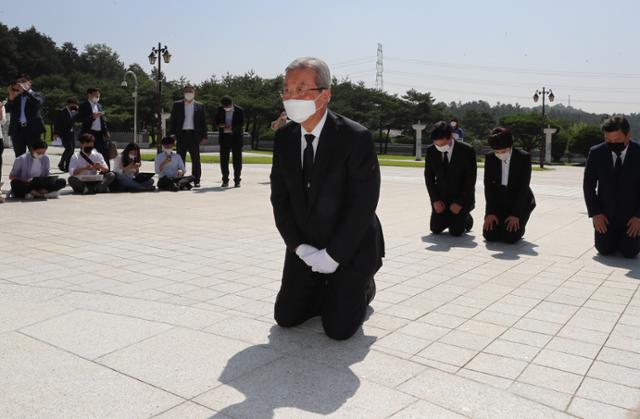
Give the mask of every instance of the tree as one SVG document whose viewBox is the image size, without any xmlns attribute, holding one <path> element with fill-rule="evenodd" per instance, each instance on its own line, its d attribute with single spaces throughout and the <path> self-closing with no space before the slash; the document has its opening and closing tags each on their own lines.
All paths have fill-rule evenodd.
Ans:
<svg viewBox="0 0 640 419">
<path fill-rule="evenodd" d="M 500 119 L 500 125 L 509 129 L 512 133 L 515 143 L 526 151 L 529 152 L 540 145 L 541 131 L 540 116 L 535 113 L 528 113 L 526 114 L 517 114 L 506 116 Z"/>
<path fill-rule="evenodd" d="M 573 136 L 570 147 L 570 151 L 573 153 L 580 154 L 586 157 L 588 154 L 591 147 L 600 143 L 603 141 L 603 135 L 599 126 L 595 125 L 580 124 L 575 127 Z"/>
</svg>

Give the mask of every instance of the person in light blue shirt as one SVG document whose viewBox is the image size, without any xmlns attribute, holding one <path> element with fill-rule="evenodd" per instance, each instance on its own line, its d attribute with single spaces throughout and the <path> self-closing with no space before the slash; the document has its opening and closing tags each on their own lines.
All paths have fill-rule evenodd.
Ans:
<svg viewBox="0 0 640 419">
<path fill-rule="evenodd" d="M 57 197 L 57 192 L 66 186 L 66 180 L 55 177 L 50 177 L 50 161 L 46 154 L 47 146 L 46 142 L 40 140 L 35 142 L 30 146 L 28 151 L 16 159 L 9 176 L 11 183 L 11 193 L 13 197 L 19 199 L 46 198 Z"/>
<path fill-rule="evenodd" d="M 155 161 L 155 171 L 159 176 L 157 187 L 161 190 L 177 191 L 182 190 L 190 190 L 194 181 L 194 176 L 185 176 L 186 168 L 183 160 L 178 154 L 173 151 L 175 141 L 173 137 L 169 136 L 162 139 L 162 143 L 163 151 L 156 156 Z"/>
</svg>

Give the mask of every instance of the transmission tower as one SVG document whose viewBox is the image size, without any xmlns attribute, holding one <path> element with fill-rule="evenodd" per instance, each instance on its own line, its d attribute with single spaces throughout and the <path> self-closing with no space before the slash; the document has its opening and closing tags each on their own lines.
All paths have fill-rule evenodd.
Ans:
<svg viewBox="0 0 640 419">
<path fill-rule="evenodd" d="M 381 91 L 384 89 L 383 86 L 383 57 L 382 44 L 378 43 L 377 53 L 376 72 L 376 89 Z"/>
</svg>

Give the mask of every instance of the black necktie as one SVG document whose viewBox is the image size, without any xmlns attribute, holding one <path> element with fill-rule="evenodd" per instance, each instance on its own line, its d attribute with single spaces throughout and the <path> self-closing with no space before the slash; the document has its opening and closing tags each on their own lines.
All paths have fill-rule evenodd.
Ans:
<svg viewBox="0 0 640 419">
<path fill-rule="evenodd" d="M 616 178 L 620 178 L 622 171 L 623 161 L 622 163 L 621 153 L 616 153 L 616 159 L 614 167 L 614 171 Z"/>
<path fill-rule="evenodd" d="M 313 170 L 314 158 L 313 142 L 316 137 L 312 134 L 305 134 L 304 136 L 307 143 L 306 147 L 303 154 L 303 180 L 304 184 L 305 196 L 308 196 L 311 186 L 311 179 Z"/>
<path fill-rule="evenodd" d="M 442 160 L 443 171 L 446 173 L 448 170 L 449 162 L 448 155 L 448 151 L 445 151 L 443 154 L 443 162 Z"/>
</svg>

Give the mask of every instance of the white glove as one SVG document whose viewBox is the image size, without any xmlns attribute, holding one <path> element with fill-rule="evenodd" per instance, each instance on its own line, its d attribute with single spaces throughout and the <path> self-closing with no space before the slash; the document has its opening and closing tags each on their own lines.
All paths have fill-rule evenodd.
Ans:
<svg viewBox="0 0 640 419">
<path fill-rule="evenodd" d="M 327 252 L 325 248 L 321 250 L 306 256 L 303 259 L 307 265 L 311 266 L 313 272 L 325 274 L 332 274 L 338 269 L 339 263 L 334 260 Z"/>
<path fill-rule="evenodd" d="M 305 257 L 310 255 L 319 251 L 319 249 L 307 244 L 300 244 L 295 250 L 296 255 L 300 257 L 308 266 L 312 266 L 305 261 Z"/>
</svg>

